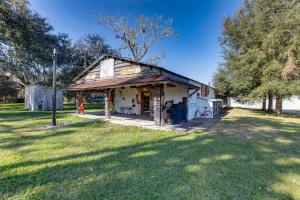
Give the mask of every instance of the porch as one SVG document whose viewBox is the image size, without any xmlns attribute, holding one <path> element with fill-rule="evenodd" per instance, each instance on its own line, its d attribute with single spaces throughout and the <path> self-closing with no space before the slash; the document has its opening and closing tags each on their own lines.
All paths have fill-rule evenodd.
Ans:
<svg viewBox="0 0 300 200">
<path fill-rule="evenodd" d="M 172 131 L 184 133 L 185 132 L 189 132 L 198 130 L 202 130 L 208 127 L 213 123 L 213 119 L 204 119 L 190 120 L 190 121 L 174 125 L 166 124 L 163 126 L 155 125 L 155 121 L 150 117 L 142 115 L 132 115 L 116 113 L 111 114 L 111 119 L 107 118 L 104 111 L 100 111 L 98 112 L 87 112 L 84 114 L 73 114 L 77 116 L 90 119 L 95 119 L 104 120 L 114 124 L 122 125 L 127 126 L 134 126 L 148 129 L 157 130 Z"/>
<path fill-rule="evenodd" d="M 175 123 L 187 121 L 187 117 L 188 93 L 191 86 L 187 84 L 170 81 L 164 76 L 149 76 L 145 77 L 141 77 L 117 79 L 111 79 L 101 80 L 90 83 L 85 83 L 73 84 L 66 89 L 77 92 L 77 109 L 83 101 L 85 92 L 99 92 L 105 95 L 105 112 L 98 116 L 98 118 L 109 118 L 106 120 L 120 121 L 121 124 L 125 123 L 129 125 L 134 118 L 134 122 L 139 123 L 143 122 L 143 126 L 156 126 L 167 125 L 171 115 L 166 112 L 173 105 L 179 105 L 176 111 L 173 108 L 173 114 L 181 115 L 180 116 Z M 109 119 L 110 112 L 117 113 L 113 115 L 114 119 Z M 119 114 L 123 116 L 122 119 L 118 118 Z M 128 114 L 129 119 L 125 120 Z M 93 114 L 91 118 L 95 117 Z"/>
</svg>

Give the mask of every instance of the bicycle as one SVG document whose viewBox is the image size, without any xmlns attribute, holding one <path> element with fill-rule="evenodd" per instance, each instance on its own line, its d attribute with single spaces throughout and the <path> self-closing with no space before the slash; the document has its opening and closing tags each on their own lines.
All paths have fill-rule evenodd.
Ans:
<svg viewBox="0 0 300 200">
<path fill-rule="evenodd" d="M 196 110 L 194 117 L 194 119 L 205 118 L 212 118 L 213 115 L 211 111 L 206 108 L 208 107 L 204 107 L 204 111 L 203 112 L 199 109 Z"/>
</svg>

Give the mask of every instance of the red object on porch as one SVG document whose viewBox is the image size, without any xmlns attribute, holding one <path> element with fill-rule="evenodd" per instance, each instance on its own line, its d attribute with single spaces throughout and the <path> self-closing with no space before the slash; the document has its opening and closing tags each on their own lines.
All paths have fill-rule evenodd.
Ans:
<svg viewBox="0 0 300 200">
<path fill-rule="evenodd" d="M 79 110 L 80 114 L 84 114 L 85 108 L 83 103 L 81 103 L 79 107 Z"/>
</svg>

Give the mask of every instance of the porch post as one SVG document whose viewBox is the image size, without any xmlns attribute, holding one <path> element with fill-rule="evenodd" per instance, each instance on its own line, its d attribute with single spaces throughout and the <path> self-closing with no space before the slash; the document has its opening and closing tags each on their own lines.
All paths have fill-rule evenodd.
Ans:
<svg viewBox="0 0 300 200">
<path fill-rule="evenodd" d="M 159 84 L 161 85 L 156 85 L 154 88 L 154 100 L 153 98 L 154 113 L 153 113 L 155 125 L 161 126 L 162 124 L 163 126 L 162 117 L 162 109 L 163 103 L 162 99 L 163 91 L 163 84 Z"/>
<path fill-rule="evenodd" d="M 77 115 L 79 112 L 78 111 L 78 107 L 79 103 L 78 102 L 79 93 L 80 92 L 76 91 L 75 101 L 76 111 Z"/>
<path fill-rule="evenodd" d="M 108 100 L 109 96 L 109 91 L 107 88 L 106 92 L 105 101 L 105 114 L 106 118 L 110 119 L 110 114 L 108 106 L 109 102 L 109 98 Z"/>
<path fill-rule="evenodd" d="M 190 100 L 189 94 L 190 96 L 189 89 L 189 85 L 187 88 L 187 94 L 186 107 L 187 110 L 186 115 L 186 119 L 188 122 L 189 112 L 189 98 Z"/>
<path fill-rule="evenodd" d="M 83 91 L 77 91 L 76 94 L 76 109 L 78 115 L 79 113 L 79 107 L 83 100 Z"/>
</svg>

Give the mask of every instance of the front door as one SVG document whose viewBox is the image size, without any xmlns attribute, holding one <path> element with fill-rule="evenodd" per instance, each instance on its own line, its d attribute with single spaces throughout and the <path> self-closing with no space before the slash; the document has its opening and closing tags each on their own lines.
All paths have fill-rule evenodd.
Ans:
<svg viewBox="0 0 300 200">
<path fill-rule="evenodd" d="M 149 115 L 150 113 L 150 92 L 148 91 L 142 91 L 141 94 L 141 110 L 143 115 Z"/>
</svg>

